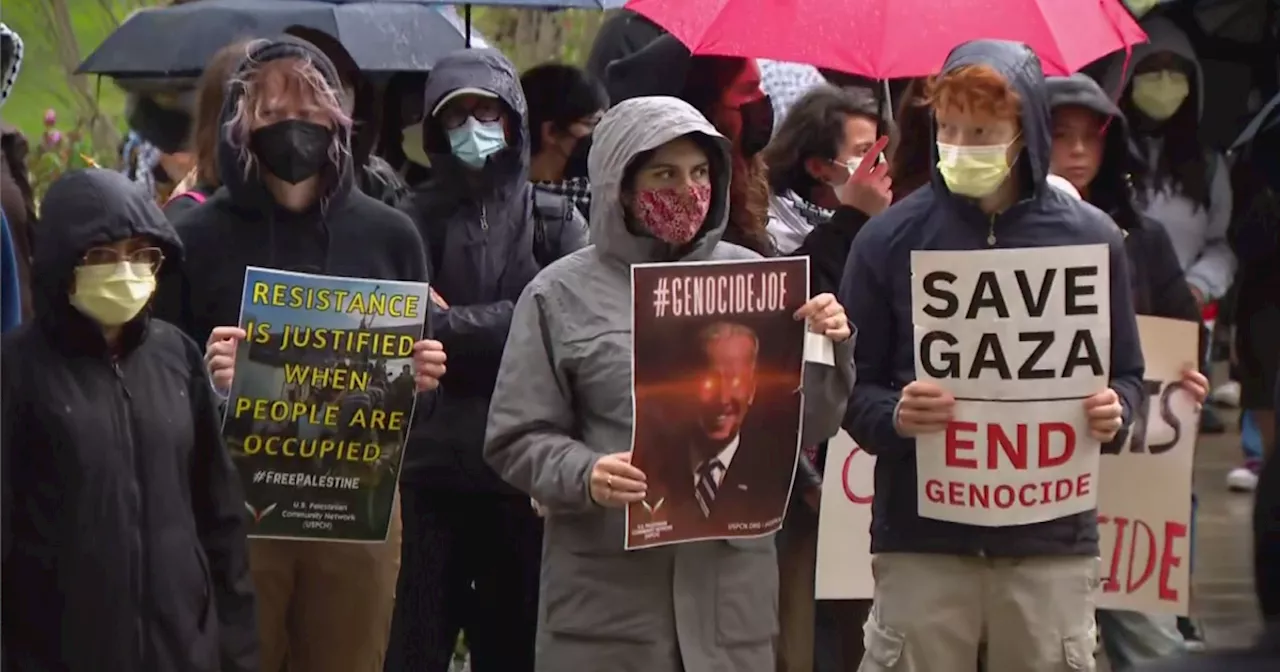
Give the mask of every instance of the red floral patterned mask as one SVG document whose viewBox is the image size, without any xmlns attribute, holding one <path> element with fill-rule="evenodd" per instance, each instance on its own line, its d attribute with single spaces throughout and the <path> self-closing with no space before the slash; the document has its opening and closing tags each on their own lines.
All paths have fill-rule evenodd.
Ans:
<svg viewBox="0 0 1280 672">
<path fill-rule="evenodd" d="M 661 188 L 638 191 L 635 196 L 634 215 L 641 225 L 659 240 L 675 245 L 683 245 L 691 241 L 702 227 L 708 213 L 712 194 L 711 185 L 695 185 L 678 187 Z"/>
</svg>

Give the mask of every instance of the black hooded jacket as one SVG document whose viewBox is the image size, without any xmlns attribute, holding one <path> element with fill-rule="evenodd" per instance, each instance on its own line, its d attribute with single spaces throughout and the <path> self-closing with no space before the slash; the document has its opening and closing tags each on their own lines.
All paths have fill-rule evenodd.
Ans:
<svg viewBox="0 0 1280 672">
<path fill-rule="evenodd" d="M 37 319 L 4 335 L 0 388 L 3 461 L 3 644 L 5 671 L 124 672 L 256 672 L 258 668 L 254 600 L 249 576 L 242 489 L 222 436 L 200 348 L 176 328 L 143 313 L 124 327 L 122 347 L 113 357 L 97 325 L 71 306 L 68 298 L 74 268 L 87 248 L 137 236 L 149 236 L 163 249 L 167 260 L 178 261 L 183 251 L 173 230 L 151 198 L 118 172 L 94 169 L 67 174 L 52 185 L 44 201 L 35 256 Z"/>
<path fill-rule="evenodd" d="M 1079 106 L 1109 119 L 1100 168 L 1090 187 L 1089 202 L 1109 214 L 1124 232 L 1136 313 L 1196 322 L 1200 321 L 1200 312 L 1165 227 L 1158 222 L 1142 215 L 1135 208 L 1127 174 L 1130 166 L 1138 165 L 1139 158 L 1133 156 L 1127 120 L 1099 85 L 1086 75 L 1078 74 L 1068 77 L 1050 77 L 1045 80 L 1051 111 L 1060 107 Z"/>
<path fill-rule="evenodd" d="M 322 194 L 320 201 L 305 213 L 291 212 L 277 205 L 262 182 L 257 161 L 247 168 L 240 149 L 224 136 L 217 147 L 219 174 L 224 186 L 204 203 L 177 217 L 174 225 L 188 252 L 184 264 L 163 276 L 158 308 L 162 317 L 177 324 L 198 343 L 205 344 L 214 327 L 238 325 L 246 266 L 252 266 L 346 277 L 423 282 L 428 278 L 423 243 L 406 216 L 355 189 L 350 144 L 350 129 L 339 128 L 340 161 L 327 163 L 321 172 Z M 259 44 L 236 70 L 220 117 L 224 124 L 233 118 L 245 88 L 238 81 L 254 64 L 282 58 L 309 58 L 335 90 L 341 85 L 332 65 L 316 47 L 300 39 L 284 37 Z"/>
<path fill-rule="evenodd" d="M 565 222 L 539 227 L 532 184 L 528 181 L 529 143 L 526 102 L 515 68 L 500 52 L 490 49 L 471 49 L 456 52 L 438 61 L 429 78 L 425 92 L 424 148 L 433 164 L 432 180 L 413 191 L 400 207 L 413 219 L 429 252 L 432 286 L 450 306 L 446 310 L 432 304 L 433 336 L 444 343 L 450 366 L 439 392 L 439 412 L 424 422 L 415 422 L 405 463 L 404 480 L 447 488 L 515 493 L 483 462 L 482 452 L 488 411 L 516 299 L 542 267 L 534 253 L 536 229 L 553 238 L 550 256 L 557 258 L 586 246 L 586 224 L 573 207 L 563 207 Z M 481 171 L 472 171 L 453 155 L 445 131 L 430 114 L 446 95 L 463 87 L 494 92 L 508 109 L 508 146 L 488 159 Z"/>
</svg>

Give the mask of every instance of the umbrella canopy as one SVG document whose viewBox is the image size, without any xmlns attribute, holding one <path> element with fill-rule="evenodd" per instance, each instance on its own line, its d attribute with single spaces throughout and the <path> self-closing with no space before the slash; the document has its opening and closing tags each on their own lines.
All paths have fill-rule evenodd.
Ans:
<svg viewBox="0 0 1280 672">
<path fill-rule="evenodd" d="M 122 77 L 166 77 L 198 75 L 217 50 L 234 41 L 254 37 L 273 37 L 294 26 L 319 30 L 339 40 L 364 72 L 427 71 L 439 57 L 467 46 L 462 26 L 437 8 L 418 0 L 202 0 L 194 3 L 140 10 L 128 18 L 78 67 L 77 72 Z"/>
<path fill-rule="evenodd" d="M 1248 124 L 1232 144 L 1230 149 L 1237 149 L 1249 143 L 1262 134 L 1275 130 L 1280 130 L 1280 93 L 1268 102 Z"/>
<path fill-rule="evenodd" d="M 806 63 L 878 79 L 925 76 L 936 73 L 953 47 L 977 38 L 1002 39 L 1026 43 L 1039 55 L 1046 75 L 1067 75 L 1103 55 L 1147 39 L 1120 0 L 945 0 L 773 0 L 767 3 L 756 0 L 631 0 L 626 7 L 653 20 L 685 43 L 696 54 L 754 57 Z"/>
</svg>

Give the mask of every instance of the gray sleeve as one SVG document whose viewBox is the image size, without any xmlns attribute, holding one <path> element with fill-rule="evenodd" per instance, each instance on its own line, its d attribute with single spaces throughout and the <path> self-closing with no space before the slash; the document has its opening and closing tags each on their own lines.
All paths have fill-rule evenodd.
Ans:
<svg viewBox="0 0 1280 672">
<path fill-rule="evenodd" d="M 804 368 L 804 421 L 801 445 L 808 446 L 815 445 L 831 438 L 839 431 L 856 377 L 853 355 L 856 333 L 844 342 L 834 344 L 835 366 L 807 362 Z"/>
<path fill-rule="evenodd" d="M 484 458 L 499 476 L 552 512 L 586 511 L 594 506 L 587 485 L 587 479 L 599 455 L 572 436 L 575 423 L 572 387 L 564 371 L 560 368 L 555 351 L 560 341 L 548 319 L 544 296 L 539 294 L 535 285 L 529 285 L 517 302 L 490 406 L 484 451 Z"/>
<path fill-rule="evenodd" d="M 1197 288 L 1208 300 L 1222 297 L 1233 283 L 1236 267 L 1236 258 L 1228 242 L 1227 233 L 1231 218 L 1233 203 L 1230 183 L 1229 168 L 1222 156 L 1216 155 L 1210 160 L 1217 161 L 1210 187 L 1209 223 L 1205 231 L 1204 244 L 1200 255 L 1186 271 L 1187 282 Z"/>
</svg>

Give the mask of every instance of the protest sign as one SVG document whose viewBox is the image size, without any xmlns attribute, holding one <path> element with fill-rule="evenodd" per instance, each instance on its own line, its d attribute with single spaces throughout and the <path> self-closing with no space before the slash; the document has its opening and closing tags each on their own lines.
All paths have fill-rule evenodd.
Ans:
<svg viewBox="0 0 1280 672">
<path fill-rule="evenodd" d="M 922 517 L 981 526 L 1013 526 L 1050 520 L 1096 508 L 1099 443 L 1090 436 L 1082 400 L 1107 388 L 1110 362 L 1109 252 L 1106 244 L 1044 248 L 961 251 L 916 251 L 912 253 L 912 300 L 917 380 L 935 382 L 957 398 L 953 420 L 945 430 L 916 439 L 919 513 Z"/>
<path fill-rule="evenodd" d="M 1199 416 L 1195 401 L 1180 385 L 1183 367 L 1198 361 L 1199 324 L 1177 320 L 1140 316 L 1138 322 L 1146 368 L 1147 409 L 1135 416 L 1127 442 L 1106 447 L 1101 459 L 1098 510 L 1102 582 L 1099 607 L 1154 613 L 1186 615 L 1189 607 L 1190 522 L 1193 463 Z"/>
<path fill-rule="evenodd" d="M 819 516 L 815 593 L 816 599 L 872 599 L 875 582 L 871 572 L 870 534 L 876 458 L 862 450 L 845 431 L 841 430 L 828 444 Z"/>
<path fill-rule="evenodd" d="M 311 275 L 249 267 L 245 277 L 240 324 L 248 336 L 237 348 L 234 382 L 222 430 L 246 489 L 246 506 L 252 518 L 251 537 L 375 542 L 386 539 L 407 434 L 411 425 L 415 394 L 411 360 L 413 345 L 424 335 L 429 297 L 427 284 Z"/>
<path fill-rule="evenodd" d="M 808 259 L 635 265 L 632 269 L 634 409 L 632 463 L 647 475 L 647 499 L 627 506 L 625 548 L 634 549 L 687 541 L 761 536 L 778 530 L 785 512 L 798 455 L 803 399 L 801 389 L 805 325 L 793 315 L 808 299 Z"/>
</svg>

